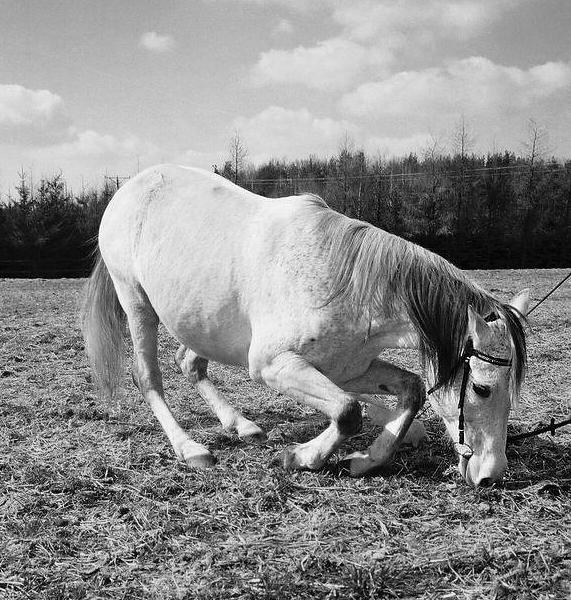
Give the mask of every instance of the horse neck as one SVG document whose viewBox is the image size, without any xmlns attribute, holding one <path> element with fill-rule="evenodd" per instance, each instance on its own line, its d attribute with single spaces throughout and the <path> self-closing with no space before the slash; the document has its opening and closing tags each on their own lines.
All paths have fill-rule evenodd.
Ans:
<svg viewBox="0 0 571 600">
<path fill-rule="evenodd" d="M 430 366 L 433 380 L 440 380 L 452 372 L 457 363 L 465 341 L 467 328 L 468 306 L 472 305 L 478 312 L 484 312 L 500 303 L 476 284 L 470 281 L 465 274 L 440 256 L 404 240 L 399 240 L 389 251 L 393 255 L 388 259 L 384 256 L 385 263 L 392 266 L 392 272 L 389 276 L 382 296 L 385 304 L 399 309 L 406 313 L 418 336 L 421 356 Z"/>
<path fill-rule="evenodd" d="M 472 305 L 478 312 L 499 304 L 495 299 L 469 280 L 465 274 L 441 257 L 410 242 L 360 221 L 349 219 L 331 211 L 323 211 L 319 220 L 319 234 L 328 247 L 331 288 L 326 303 L 338 298 L 346 300 L 346 304 L 357 314 L 367 314 L 371 318 L 393 318 L 403 315 L 410 320 L 419 338 L 419 348 L 423 358 L 433 362 L 437 377 L 441 378 L 452 370 L 462 350 L 467 326 L 468 305 Z"/>
</svg>

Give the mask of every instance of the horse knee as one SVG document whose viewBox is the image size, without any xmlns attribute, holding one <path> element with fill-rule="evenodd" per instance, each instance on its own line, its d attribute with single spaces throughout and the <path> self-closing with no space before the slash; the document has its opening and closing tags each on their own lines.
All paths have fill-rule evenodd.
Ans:
<svg viewBox="0 0 571 600">
<path fill-rule="evenodd" d="M 346 401 L 337 419 L 337 424 L 340 434 L 346 437 L 354 435 L 360 432 L 362 427 L 362 411 L 360 403 L 356 400 L 353 399 Z"/>
</svg>

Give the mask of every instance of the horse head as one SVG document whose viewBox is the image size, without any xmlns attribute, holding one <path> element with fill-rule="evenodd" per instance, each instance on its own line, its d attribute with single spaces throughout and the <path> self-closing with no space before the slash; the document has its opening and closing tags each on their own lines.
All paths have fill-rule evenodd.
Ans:
<svg viewBox="0 0 571 600">
<path fill-rule="evenodd" d="M 476 486 L 485 486 L 501 480 L 507 467 L 506 448 L 508 417 L 511 405 L 516 404 L 525 364 L 525 346 L 521 318 L 528 311 L 529 295 L 527 289 L 513 298 L 500 315 L 491 315 L 485 318 L 469 306 L 464 350 L 450 384 L 440 389 L 436 395 L 435 409 L 442 418 L 459 454 L 458 469 L 466 481 Z"/>
</svg>

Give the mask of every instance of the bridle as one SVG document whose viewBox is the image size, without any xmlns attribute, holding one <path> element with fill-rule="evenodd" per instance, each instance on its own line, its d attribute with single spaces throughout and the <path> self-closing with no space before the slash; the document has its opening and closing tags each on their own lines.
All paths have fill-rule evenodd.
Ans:
<svg viewBox="0 0 571 600">
<path fill-rule="evenodd" d="M 463 372 L 458 407 L 459 411 L 458 426 L 458 441 L 455 445 L 456 452 L 463 458 L 468 459 L 473 455 L 473 451 L 471 447 L 465 443 L 464 412 L 465 398 L 467 386 L 471 368 L 470 365 L 470 358 L 475 357 L 483 361 L 497 366 L 508 367 L 512 365 L 512 360 L 504 358 L 491 356 L 474 348 L 472 339 L 468 338 L 460 358 L 458 362 L 447 379 L 439 382 L 434 386 L 428 390 L 427 395 L 431 395 L 455 377 L 459 369 L 463 364 Z"/>
<path fill-rule="evenodd" d="M 499 366 L 509 367 L 513 362 L 509 359 L 491 356 L 475 349 L 472 341 L 469 337 L 458 362 L 452 370 L 448 378 L 442 380 L 427 391 L 429 396 L 442 387 L 455 376 L 462 364 L 464 365 L 460 396 L 458 405 L 459 411 L 459 426 L 458 442 L 454 445 L 457 452 L 462 458 L 469 459 L 473 454 L 473 449 L 464 441 L 464 410 L 465 396 L 470 370 L 470 358 L 474 356 L 483 361 Z M 507 443 L 536 436 L 542 433 L 549 432 L 554 436 L 556 429 L 571 424 L 571 417 L 557 423 L 551 418 L 549 426 L 522 433 L 516 435 L 508 436 Z M 524 319 L 537 308 L 571 277 L 571 271 L 544 296 L 524 315 L 512 307 Z M 495 321 L 499 317 L 494 311 L 484 318 L 486 322 Z"/>
</svg>

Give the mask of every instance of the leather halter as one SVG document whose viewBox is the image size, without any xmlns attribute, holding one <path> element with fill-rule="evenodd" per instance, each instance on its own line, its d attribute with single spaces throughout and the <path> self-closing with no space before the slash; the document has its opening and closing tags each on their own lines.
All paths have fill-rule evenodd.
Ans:
<svg viewBox="0 0 571 600">
<path fill-rule="evenodd" d="M 458 441 L 455 445 L 455 449 L 459 455 L 467 459 L 471 457 L 473 453 L 472 447 L 465 443 L 464 414 L 464 409 L 466 390 L 470 372 L 470 358 L 475 357 L 483 361 L 497 366 L 508 367 L 512 365 L 511 359 L 491 356 L 474 348 L 472 339 L 470 337 L 467 341 L 461 356 L 456 366 L 454 367 L 448 380 L 441 381 L 431 388 L 426 394 L 430 395 L 445 385 L 445 383 L 454 377 L 463 364 L 463 373 L 458 406 L 459 411 L 458 428 Z"/>
</svg>

